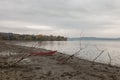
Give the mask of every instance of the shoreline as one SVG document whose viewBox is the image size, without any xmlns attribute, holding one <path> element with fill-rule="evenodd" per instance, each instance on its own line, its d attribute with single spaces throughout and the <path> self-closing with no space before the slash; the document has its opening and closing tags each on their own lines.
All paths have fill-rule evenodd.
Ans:
<svg viewBox="0 0 120 80">
<path fill-rule="evenodd" d="M 92 62 L 87 60 L 81 59 L 77 57 L 72 57 L 74 58 L 69 60 L 64 64 L 60 64 L 58 60 L 67 58 L 70 55 L 64 54 L 57 52 L 57 53 L 51 56 L 32 56 L 26 59 L 19 63 L 18 64 L 20 67 L 1 68 L 0 69 L 0 79 L 5 80 L 29 80 L 27 79 L 32 80 L 120 80 L 120 67 L 114 66 L 110 66 L 106 64 L 95 62 L 93 66 Z M 17 53 L 25 53 L 25 54 L 30 51 L 27 50 L 30 50 L 30 47 L 21 46 L 9 44 L 4 43 L 0 45 L 0 52 L 6 51 L 5 52 L 12 50 Z M 49 50 L 38 48 L 33 48 L 34 51 L 51 51 Z"/>
</svg>

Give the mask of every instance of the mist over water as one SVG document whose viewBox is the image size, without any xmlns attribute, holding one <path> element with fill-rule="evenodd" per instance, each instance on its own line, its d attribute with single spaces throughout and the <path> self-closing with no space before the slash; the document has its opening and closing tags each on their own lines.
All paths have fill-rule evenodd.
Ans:
<svg viewBox="0 0 120 80">
<path fill-rule="evenodd" d="M 50 41 L 34 42 L 28 42 L 24 43 L 26 42 L 17 43 L 15 44 L 26 46 L 32 46 L 33 44 L 37 44 L 36 48 L 37 47 L 42 48 L 50 50 L 58 50 L 56 51 L 71 55 L 75 53 L 81 48 L 83 49 L 79 52 L 81 53 L 76 54 L 75 56 L 79 57 L 83 59 L 91 60 L 92 61 L 95 57 L 99 55 L 102 50 L 104 50 L 104 53 L 95 61 L 103 63 L 109 63 L 110 60 L 108 54 L 109 53 L 112 59 L 112 64 L 115 65 L 120 66 L 120 48 L 119 50 L 120 46 L 120 41 L 106 41 L 102 40 L 104 41 L 96 40 L 84 40 L 80 41 Z"/>
</svg>

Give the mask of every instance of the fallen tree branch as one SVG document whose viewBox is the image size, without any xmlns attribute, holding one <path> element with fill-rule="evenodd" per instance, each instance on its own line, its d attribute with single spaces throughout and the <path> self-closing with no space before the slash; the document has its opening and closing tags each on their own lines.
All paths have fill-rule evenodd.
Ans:
<svg viewBox="0 0 120 80">
<path fill-rule="evenodd" d="M 94 63 L 105 51 L 106 50 L 104 50 L 103 50 L 99 53 L 100 54 L 93 59 L 93 65 Z"/>
</svg>

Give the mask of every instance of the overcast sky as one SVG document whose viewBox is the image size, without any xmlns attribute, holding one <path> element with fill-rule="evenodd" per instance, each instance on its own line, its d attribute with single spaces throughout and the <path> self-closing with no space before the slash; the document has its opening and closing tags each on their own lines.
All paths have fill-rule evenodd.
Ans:
<svg viewBox="0 0 120 80">
<path fill-rule="evenodd" d="M 60 35 L 70 37 L 75 37 L 80 36 L 80 33 L 83 32 L 84 36 L 101 37 L 120 37 L 120 0 L 0 0 L 0 32 L 9 32 L 31 34 L 42 34 L 51 35 L 49 34 L 56 35 Z"/>
</svg>

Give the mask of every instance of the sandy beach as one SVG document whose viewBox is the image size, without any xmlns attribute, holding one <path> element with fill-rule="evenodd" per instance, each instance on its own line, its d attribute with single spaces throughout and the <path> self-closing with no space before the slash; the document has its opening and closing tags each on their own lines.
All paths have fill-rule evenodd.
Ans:
<svg viewBox="0 0 120 80">
<path fill-rule="evenodd" d="M 120 68 L 115 66 L 110 66 L 106 64 L 98 63 L 94 63 L 94 66 L 91 61 L 85 60 L 76 57 L 72 57 L 74 58 L 68 60 L 66 63 L 62 64 L 60 62 L 61 59 L 65 59 L 69 57 L 69 55 L 66 55 L 59 52 L 56 53 L 56 54 L 49 56 L 33 56 L 29 57 L 24 60 L 20 62 L 15 66 L 6 68 L 2 67 L 0 69 L 0 80 L 120 80 Z M 32 48 L 31 50 L 31 47 L 19 46 L 18 45 L 6 44 L 5 42 L 1 42 L 0 45 L 0 52 L 1 54 L 10 52 L 20 54 L 28 54 L 30 50 L 33 51 L 39 51 L 37 52 L 43 51 L 47 52 L 48 50 L 43 49 L 39 48 Z"/>
</svg>

